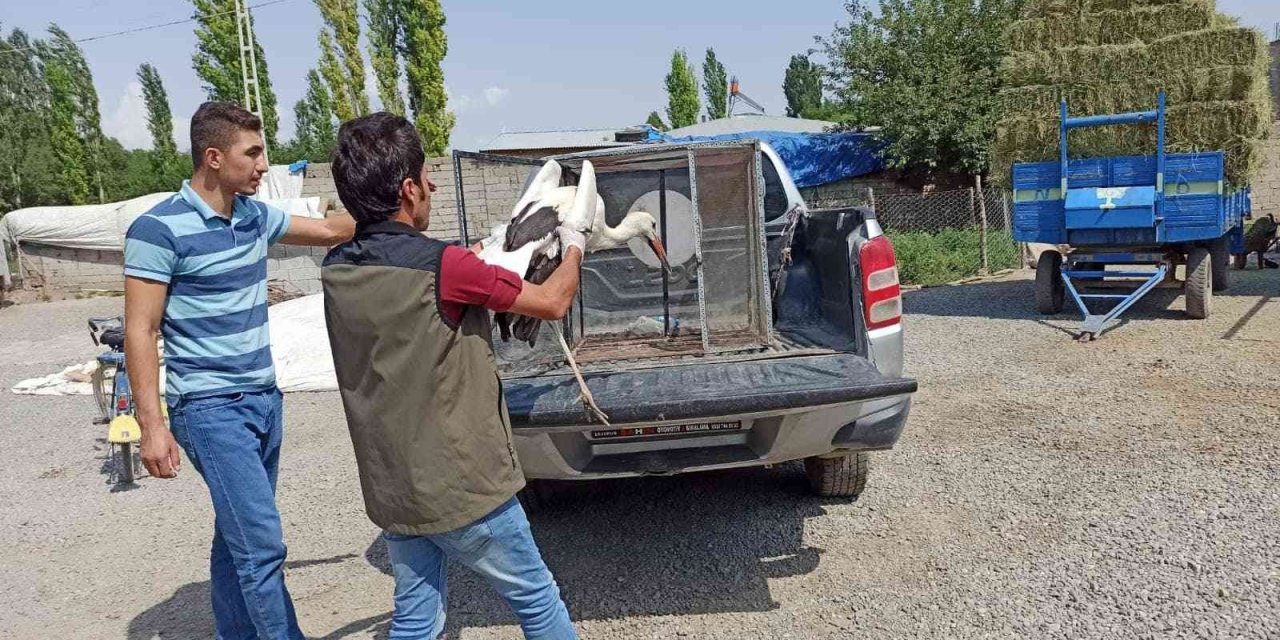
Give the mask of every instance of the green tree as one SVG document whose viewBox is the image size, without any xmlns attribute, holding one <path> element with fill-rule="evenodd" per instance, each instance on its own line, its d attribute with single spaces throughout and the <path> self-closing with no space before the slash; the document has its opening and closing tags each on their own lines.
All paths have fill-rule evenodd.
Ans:
<svg viewBox="0 0 1280 640">
<path fill-rule="evenodd" d="M 879 12 L 872 12 L 859 0 L 851 0 L 845 4 L 850 19 L 822 41 L 829 61 L 828 79 L 843 112 L 845 125 L 881 125 L 887 145 L 886 157 L 891 166 L 931 172 L 939 170 L 973 173 L 985 171 L 996 122 L 997 68 L 1006 48 L 1004 29 L 1020 12 L 1022 0 L 879 0 Z"/>
<path fill-rule="evenodd" d="M 719 119 L 727 116 L 728 102 L 727 72 L 724 66 L 717 58 L 712 48 L 708 48 L 702 68 L 703 74 L 703 91 L 707 101 L 707 114 L 710 119 Z"/>
<path fill-rule="evenodd" d="M 647 124 L 660 131 L 666 131 L 669 129 L 668 125 L 664 122 L 660 114 L 656 111 L 651 111 L 646 121 Z"/>
<path fill-rule="evenodd" d="M 822 67 L 811 62 L 807 55 L 798 54 L 792 56 L 784 78 L 783 88 L 787 103 L 786 113 L 789 118 L 812 117 L 812 113 L 820 109 L 823 103 Z"/>
<path fill-rule="evenodd" d="M 86 163 L 86 150 L 76 122 L 78 108 L 75 83 L 71 72 L 59 58 L 49 58 L 43 64 L 45 79 L 50 91 L 50 99 L 48 119 L 50 146 L 61 167 L 58 177 L 68 205 L 87 204 L 90 190 L 89 172 Z"/>
<path fill-rule="evenodd" d="M 341 123 L 356 117 L 356 109 L 351 98 L 347 84 L 344 71 L 337 57 L 332 36 L 328 30 L 321 29 L 319 36 L 319 44 L 321 51 L 321 57 L 319 63 L 319 73 L 328 85 L 327 92 L 331 97 L 330 104 L 334 115 Z"/>
<path fill-rule="evenodd" d="M 400 29 L 396 11 L 395 0 L 364 0 L 367 13 L 369 50 L 371 64 L 373 69 L 383 110 L 399 115 L 406 114 L 404 99 L 399 88 L 400 72 L 400 64 L 398 56 L 400 33 Z"/>
<path fill-rule="evenodd" d="M 667 115 L 671 128 L 679 128 L 696 124 L 700 107 L 699 102 L 698 87 L 693 66 L 688 61 L 686 53 L 680 48 L 672 53 L 670 70 L 665 79 L 665 83 L 668 99 Z"/>
<path fill-rule="evenodd" d="M 398 0 L 398 15 L 403 34 L 403 53 L 408 81 L 409 104 L 414 114 L 414 121 L 422 140 L 424 148 L 429 155 L 442 155 L 447 148 L 455 117 L 448 109 L 441 64 L 447 53 L 447 38 L 444 31 L 446 19 L 439 0 Z"/>
<path fill-rule="evenodd" d="M 48 29 L 52 38 L 43 44 L 43 58 L 55 59 L 68 75 L 75 127 L 85 153 L 84 163 L 92 192 L 96 192 L 98 202 L 106 202 L 103 181 L 103 139 L 98 97 L 91 72 L 80 48 L 65 31 L 56 24 L 51 24 Z"/>
<path fill-rule="evenodd" d="M 53 204 L 50 200 L 56 196 L 47 190 L 54 181 L 39 179 L 41 175 L 51 175 L 57 170 L 52 156 L 44 117 L 48 112 L 49 97 L 47 85 L 38 62 L 33 43 L 22 30 L 13 29 L 7 38 L 0 39 L 0 148 L 5 150 L 0 155 L 0 213 L 26 206 Z"/>
<path fill-rule="evenodd" d="M 245 99 L 234 0 L 191 0 L 195 9 L 197 48 L 192 58 L 194 70 L 204 83 L 204 88 L 210 100 L 224 101 L 244 105 Z M 277 100 L 270 81 L 266 59 L 259 40 L 254 37 L 254 51 L 262 101 L 261 109 L 266 141 L 269 148 L 275 148 L 278 128 Z"/>
<path fill-rule="evenodd" d="M 130 151 L 129 173 L 131 184 L 146 185 L 130 189 L 145 188 L 144 193 L 176 190 L 182 179 L 189 175 L 189 162 L 183 163 L 177 151 L 173 128 L 173 119 L 166 90 L 157 70 L 150 63 L 139 66 L 138 78 L 142 86 L 148 117 L 148 127 L 153 139 L 152 149 L 143 154 L 151 160 L 151 179 L 138 181 L 133 168 L 137 161 L 134 152 Z"/>
<path fill-rule="evenodd" d="M 160 156 L 177 156 L 173 127 L 172 115 L 167 94 L 158 71 L 150 63 L 144 63 L 138 69 L 137 76 L 142 86 L 148 117 L 147 127 L 153 138 L 153 151 Z"/>
<path fill-rule="evenodd" d="M 363 59 L 358 43 L 360 32 L 357 0 L 315 0 L 336 44 L 344 73 L 343 96 L 351 106 L 354 116 L 361 116 L 369 113 L 369 104 L 365 89 L 365 71 Z M 331 85 L 330 91 L 337 101 L 338 88 Z"/>
<path fill-rule="evenodd" d="M 293 143 L 291 160 L 306 159 L 315 162 L 326 162 L 330 160 L 336 141 L 336 130 L 333 120 L 333 106 L 326 84 L 316 70 L 310 70 L 307 75 L 307 90 L 304 98 L 295 103 L 294 110 L 296 125 L 296 134 Z"/>
</svg>

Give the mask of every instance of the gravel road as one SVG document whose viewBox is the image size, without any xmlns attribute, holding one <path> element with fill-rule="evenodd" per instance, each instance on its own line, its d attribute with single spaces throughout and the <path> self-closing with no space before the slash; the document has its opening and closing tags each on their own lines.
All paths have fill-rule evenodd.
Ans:
<svg viewBox="0 0 1280 640">
<path fill-rule="evenodd" d="M 897 449 L 875 454 L 869 490 L 856 502 L 810 498 L 798 467 L 561 487 L 554 504 L 532 516 L 534 530 L 585 638 L 1280 638 L 1280 299 L 1280 273 L 1250 270 L 1214 302 L 1212 319 L 1192 322 L 1181 315 L 1183 299 L 1162 291 L 1131 313 L 1131 321 L 1092 344 L 1076 344 L 1068 334 L 1075 318 L 1034 316 L 1027 275 L 907 294 L 908 366 L 922 386 L 906 432 Z M 14 396 L 4 391 L 0 419 L 9 432 L 0 470 L 0 638 L 210 638 L 206 557 L 212 517 L 203 485 L 188 464 L 172 483 L 143 478 L 138 489 L 113 493 L 105 482 L 103 428 L 91 424 L 92 399 Z M 387 630 L 391 582 L 376 530 L 364 517 L 338 396 L 327 394 L 290 394 L 279 496 L 290 552 L 288 579 L 305 631 L 315 638 L 379 638 Z M 86 359 L 96 352 L 83 329 L 85 316 L 119 311 L 119 298 L 14 306 L 0 311 L 0 387 Z M 481 582 L 458 571 L 451 575 L 450 638 L 468 640 L 519 637 L 513 618 Z"/>
</svg>

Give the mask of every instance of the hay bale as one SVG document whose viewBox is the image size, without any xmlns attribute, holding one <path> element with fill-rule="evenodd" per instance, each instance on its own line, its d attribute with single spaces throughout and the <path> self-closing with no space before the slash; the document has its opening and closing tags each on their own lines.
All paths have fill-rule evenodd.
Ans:
<svg viewBox="0 0 1280 640">
<path fill-rule="evenodd" d="M 1062 17 L 1071 17 L 1115 10 L 1127 10 L 1139 7 L 1156 7 L 1183 4 L 1198 4 L 1214 10 L 1215 4 L 1213 0 L 1031 0 L 1024 9 L 1024 15 L 1033 18 Z"/>
<path fill-rule="evenodd" d="M 1256 67 L 1225 66 L 1198 69 L 1164 78 L 1145 78 L 1128 84 L 1116 85 L 1067 84 L 1063 85 L 1037 85 L 1000 89 L 998 99 L 1002 113 L 1056 119 L 1059 114 L 1059 101 L 1065 97 L 1072 115 L 1085 115 L 1128 112 L 1155 109 L 1157 92 L 1165 91 L 1169 105 L 1209 102 L 1251 100 L 1265 85 L 1266 76 L 1257 73 Z"/>
<path fill-rule="evenodd" d="M 1134 8 L 1076 15 L 1016 20 L 1010 27 L 1007 35 L 1010 48 L 1016 51 L 1038 51 L 1064 47 L 1086 45 L 1090 46 L 1147 43 L 1181 31 L 1210 29 L 1214 24 L 1215 13 L 1212 6 L 1201 3 L 1177 3 L 1155 6 L 1141 6 Z"/>
<path fill-rule="evenodd" d="M 1166 151 L 1173 152 L 1221 150 L 1226 152 L 1228 181 L 1243 185 L 1259 168 L 1262 157 L 1261 142 L 1270 123 L 1268 104 L 1255 99 L 1239 101 L 1197 102 L 1169 107 L 1167 111 Z M 1056 118 L 1014 115 L 1004 118 L 998 123 L 994 153 L 998 170 L 1003 171 L 1012 163 L 1051 160 L 1058 157 L 1058 123 Z M 1124 126 L 1082 129 L 1071 132 L 1069 149 L 1073 158 L 1119 155 L 1142 155 L 1154 153 L 1157 134 L 1154 126 Z"/>
<path fill-rule="evenodd" d="M 1152 78 L 1171 78 L 1194 74 L 1203 68 L 1232 66 L 1264 68 L 1269 58 L 1261 32 L 1247 28 L 1207 29 L 1164 37 L 1147 44 L 1137 43 L 1117 45 L 1077 46 L 1047 50 L 1015 51 L 1002 60 L 1000 74 L 1007 87 L 1079 84 L 1098 85 L 1109 84 L 1120 85 L 1146 81 Z"/>
</svg>

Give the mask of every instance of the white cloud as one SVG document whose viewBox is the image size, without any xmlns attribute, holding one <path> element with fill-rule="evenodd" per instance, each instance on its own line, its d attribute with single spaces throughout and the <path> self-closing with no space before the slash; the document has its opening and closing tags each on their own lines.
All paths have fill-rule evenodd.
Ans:
<svg viewBox="0 0 1280 640">
<path fill-rule="evenodd" d="M 467 110 L 471 106 L 472 100 L 470 96 L 457 94 L 451 90 L 446 83 L 445 87 L 447 108 L 454 113 L 460 113 Z"/>
<path fill-rule="evenodd" d="M 148 149 L 153 146 L 150 133 L 147 128 L 147 117 L 141 82 L 133 81 L 127 85 L 123 94 L 117 102 L 115 107 L 103 121 L 103 131 L 105 135 L 116 138 L 126 149 Z"/>
<path fill-rule="evenodd" d="M 495 106 L 507 98 L 510 94 L 510 90 L 505 88 L 494 86 L 486 88 L 483 92 L 484 98 L 489 106 Z"/>
<path fill-rule="evenodd" d="M 104 135 L 115 138 L 127 149 L 153 149 L 153 140 L 147 125 L 147 112 L 142 86 L 138 81 L 131 81 L 126 85 L 125 90 L 114 107 L 101 122 Z M 190 147 L 190 122 L 188 118 L 174 116 L 172 120 L 174 136 L 177 147 L 180 151 L 188 151 Z"/>
</svg>

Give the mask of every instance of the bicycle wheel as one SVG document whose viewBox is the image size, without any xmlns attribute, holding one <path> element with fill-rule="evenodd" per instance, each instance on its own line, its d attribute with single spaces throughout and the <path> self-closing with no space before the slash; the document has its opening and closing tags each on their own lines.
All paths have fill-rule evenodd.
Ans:
<svg viewBox="0 0 1280 640">
<path fill-rule="evenodd" d="M 119 482 L 123 484 L 130 484 L 134 483 L 135 479 L 132 447 L 132 443 L 121 443 L 119 447 L 120 456 L 117 470 L 118 474 Z"/>
</svg>

